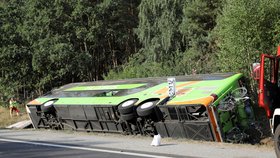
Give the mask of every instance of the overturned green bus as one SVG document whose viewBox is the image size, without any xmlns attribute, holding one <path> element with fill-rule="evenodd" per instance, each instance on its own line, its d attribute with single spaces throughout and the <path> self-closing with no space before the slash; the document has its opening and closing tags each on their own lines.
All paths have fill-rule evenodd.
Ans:
<svg viewBox="0 0 280 158">
<path fill-rule="evenodd" d="M 186 138 L 198 140 L 217 141 L 241 141 L 244 137 L 244 131 L 249 128 L 249 124 L 253 117 L 246 88 L 243 85 L 242 78 L 242 74 L 228 73 L 223 74 L 206 74 L 200 75 L 178 76 L 172 77 L 170 83 L 170 78 L 165 77 L 155 78 L 145 78 L 110 81 L 103 81 L 76 83 L 72 83 L 61 87 L 52 91 L 48 94 L 40 97 L 28 103 L 26 107 L 33 124 L 35 128 L 70 129 L 97 132 L 114 132 L 126 134 L 130 134 L 153 135 L 158 133 L 164 137 Z"/>
</svg>

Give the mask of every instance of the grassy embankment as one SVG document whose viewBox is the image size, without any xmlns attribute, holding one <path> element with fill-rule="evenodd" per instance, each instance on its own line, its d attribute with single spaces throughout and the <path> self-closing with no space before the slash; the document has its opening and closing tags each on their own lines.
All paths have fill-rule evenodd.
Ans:
<svg viewBox="0 0 280 158">
<path fill-rule="evenodd" d="M 28 115 L 27 114 L 24 106 L 22 104 L 19 108 L 20 112 L 20 116 L 16 116 L 15 112 L 14 115 L 12 118 L 10 117 L 9 108 L 7 107 L 0 106 L 0 128 L 4 128 L 14 123 L 25 120 L 29 119 Z"/>
</svg>

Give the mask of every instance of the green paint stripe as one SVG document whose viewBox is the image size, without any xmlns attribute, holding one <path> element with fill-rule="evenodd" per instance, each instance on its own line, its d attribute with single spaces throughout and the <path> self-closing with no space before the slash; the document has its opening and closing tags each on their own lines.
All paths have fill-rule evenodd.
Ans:
<svg viewBox="0 0 280 158">
<path fill-rule="evenodd" d="M 55 101 L 55 105 L 61 105 L 59 104 L 66 105 L 116 105 L 125 100 L 125 97 L 100 97 L 96 98 L 92 97 L 82 97 L 78 98 L 60 98 L 56 103 Z"/>
<path fill-rule="evenodd" d="M 110 85 L 94 86 L 82 86 L 74 87 L 64 90 L 65 91 L 80 91 L 95 90 L 116 90 L 131 89 L 140 87 L 145 85 L 147 84 L 124 84 L 120 85 Z"/>
<path fill-rule="evenodd" d="M 220 80 L 216 80 L 202 81 L 185 87 L 183 88 L 188 88 L 193 89 L 190 91 L 183 95 L 179 95 L 172 99 L 172 101 L 183 101 L 192 100 L 209 96 L 213 93 L 219 96 L 219 99 L 217 100 L 221 99 L 224 94 L 228 92 L 227 91 L 232 89 L 238 82 L 237 82 L 239 78 L 241 78 L 242 75 L 241 74 L 237 74 L 230 77 Z"/>
<path fill-rule="evenodd" d="M 194 84 L 189 85 L 180 88 L 185 89 L 192 89 L 192 91 L 187 92 L 177 96 L 171 100 L 173 101 L 186 101 L 200 98 L 204 97 L 209 96 L 213 93 L 217 94 L 219 97 L 218 101 L 230 90 L 236 86 L 238 79 L 243 75 L 239 74 L 234 75 L 222 80 L 212 80 L 206 81 L 206 80 L 198 82 Z M 146 89 L 142 91 L 124 96 L 100 97 L 60 97 L 56 104 L 79 105 L 77 104 L 84 105 L 90 105 L 94 104 L 107 105 L 116 105 L 125 100 L 132 98 L 138 98 L 140 102 L 147 99 L 152 98 L 158 98 L 163 94 L 156 94 L 155 92 L 165 87 L 167 87 L 167 83 L 162 83 L 155 86 Z M 115 88 L 118 89 L 123 88 L 137 88 L 146 84 L 124 84 L 122 85 L 112 85 L 116 87 L 112 87 L 111 85 L 99 86 L 87 86 L 88 87 L 95 87 L 94 90 L 102 88 L 101 90 L 111 89 Z M 79 86 L 81 87 L 73 87 L 76 89 L 71 88 L 72 90 L 67 91 L 74 91 L 80 89 L 81 91 L 85 89 L 86 86 Z M 36 99 L 41 102 L 44 102 L 52 98 L 46 98 L 41 98 Z M 183 84 L 188 82 L 176 82 L 177 85 Z M 216 101 L 214 104 L 218 103 Z"/>
</svg>

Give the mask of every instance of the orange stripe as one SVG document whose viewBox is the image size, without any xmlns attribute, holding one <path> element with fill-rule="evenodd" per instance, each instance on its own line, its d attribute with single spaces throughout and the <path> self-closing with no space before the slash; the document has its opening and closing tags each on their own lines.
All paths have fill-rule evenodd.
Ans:
<svg viewBox="0 0 280 158">
<path fill-rule="evenodd" d="M 35 99 L 36 100 L 32 100 L 32 101 L 27 104 L 29 105 L 40 105 L 41 103 Z"/>
<path fill-rule="evenodd" d="M 171 99 L 170 103 L 169 101 L 167 105 L 172 105 L 176 104 L 176 105 L 191 104 L 203 104 L 204 106 L 208 106 L 213 102 L 214 98 L 212 96 L 208 96 L 206 97 L 197 99 L 184 101 L 172 101 Z"/>
<path fill-rule="evenodd" d="M 159 94 L 160 95 L 167 92 L 168 88 L 166 87 L 163 88 L 155 92 L 155 94 Z"/>
<path fill-rule="evenodd" d="M 176 92 L 176 96 L 178 96 L 183 95 L 192 90 L 191 88 L 187 89 L 180 89 Z"/>
<path fill-rule="evenodd" d="M 190 81 L 190 82 L 179 84 L 181 85 L 176 86 L 176 88 L 180 88 L 188 85 L 194 84 L 198 82 L 201 82 L 199 81 Z"/>
<path fill-rule="evenodd" d="M 217 142 L 221 142 L 222 140 L 221 141 L 221 136 L 219 132 L 220 131 L 217 131 L 218 126 L 215 119 L 214 112 L 210 106 L 207 107 L 207 108 L 211 124 L 215 137 Z"/>
<path fill-rule="evenodd" d="M 182 83 L 176 86 L 176 89 L 178 89 L 185 86 L 197 83 L 197 82 L 201 82 L 199 81 L 189 81 L 191 82 L 183 83 Z M 160 95 L 167 92 L 168 90 L 168 88 L 166 87 L 163 88 L 155 92 L 155 94 L 159 94 Z"/>
<path fill-rule="evenodd" d="M 158 98 L 162 99 L 168 97 L 168 95 L 166 94 L 164 95 L 162 95 Z"/>
</svg>

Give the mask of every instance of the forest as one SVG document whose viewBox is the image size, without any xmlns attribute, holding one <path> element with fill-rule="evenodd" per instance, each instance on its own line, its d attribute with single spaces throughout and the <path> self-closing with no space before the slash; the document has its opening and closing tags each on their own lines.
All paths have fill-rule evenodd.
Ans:
<svg viewBox="0 0 280 158">
<path fill-rule="evenodd" d="M 69 83 L 90 81 L 158 76 L 187 75 L 195 72 L 200 74 L 226 72 L 242 72 L 248 80 L 249 86 L 254 87 L 254 83 L 251 79 L 252 63 L 258 62 L 261 53 L 275 54 L 276 47 L 280 44 L 280 4 L 278 0 L 164 0 L 30 0 L 0 0 L 0 96 L 2 100 L 15 96 L 27 100 L 45 93 L 56 87 Z"/>
</svg>

